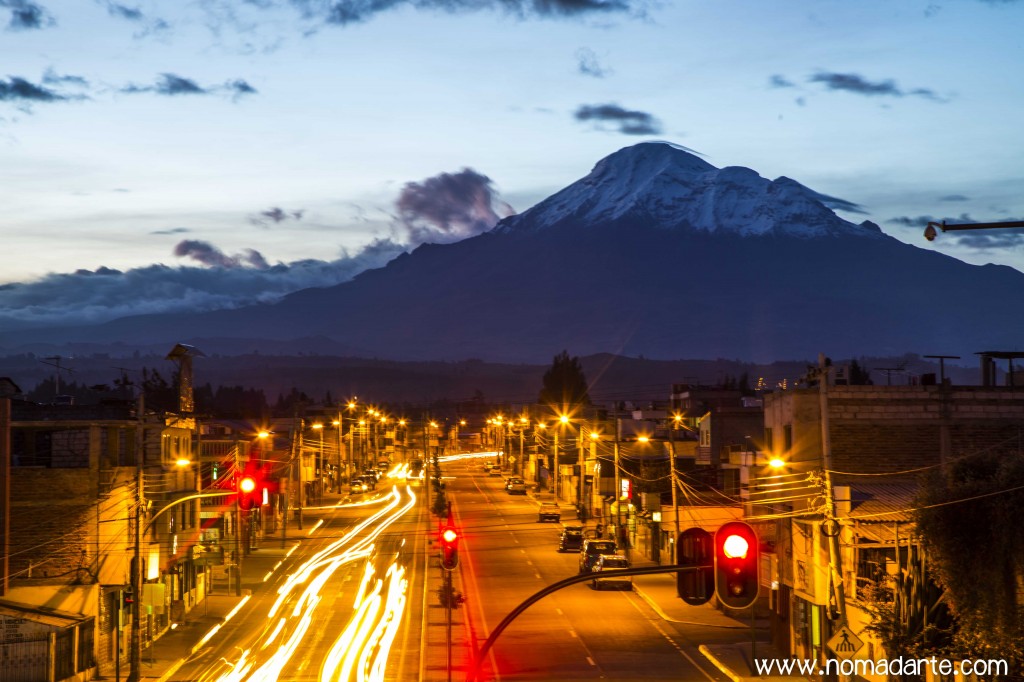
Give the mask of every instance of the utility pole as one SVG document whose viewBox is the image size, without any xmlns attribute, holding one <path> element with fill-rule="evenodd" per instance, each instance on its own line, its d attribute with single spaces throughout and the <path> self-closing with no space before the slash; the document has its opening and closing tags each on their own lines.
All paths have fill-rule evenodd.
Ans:
<svg viewBox="0 0 1024 682">
<path fill-rule="evenodd" d="M 145 411 L 144 393 L 140 393 L 137 402 L 137 413 L 138 424 L 135 442 L 136 484 L 133 544 L 133 557 L 130 569 L 130 587 L 134 595 L 132 607 L 132 627 L 130 643 L 128 682 L 141 682 L 141 618 L 142 584 L 141 529 L 144 504 L 143 475 L 146 442 L 144 429 Z"/>
<path fill-rule="evenodd" d="M 677 424 L 679 420 L 679 415 L 673 415 L 670 421 L 669 426 L 670 456 L 669 460 L 670 466 L 670 480 L 672 495 L 672 504 L 674 512 L 674 516 L 675 538 L 672 545 L 674 549 L 681 532 L 680 527 L 679 510 L 677 496 L 678 492 L 677 488 L 678 484 L 676 476 L 675 462 L 674 433 Z M 670 561 L 675 562 L 677 557 L 672 556 Z"/>
<path fill-rule="evenodd" d="M 819 384 L 819 402 L 821 431 L 823 475 L 826 511 L 824 527 L 831 527 L 833 532 L 825 534 L 829 537 L 829 560 L 830 570 L 840 625 L 847 623 L 847 615 L 845 597 L 845 586 L 843 580 L 840 538 L 841 528 L 836 518 L 834 492 L 832 487 L 830 470 L 832 466 L 828 406 L 828 384 L 831 368 L 823 354 L 819 354 L 819 365 L 816 372 Z"/>
<path fill-rule="evenodd" d="M 554 492 L 555 500 L 557 501 L 559 497 L 559 434 L 560 422 L 555 422 L 553 439 L 554 453 L 553 458 Z"/>
</svg>

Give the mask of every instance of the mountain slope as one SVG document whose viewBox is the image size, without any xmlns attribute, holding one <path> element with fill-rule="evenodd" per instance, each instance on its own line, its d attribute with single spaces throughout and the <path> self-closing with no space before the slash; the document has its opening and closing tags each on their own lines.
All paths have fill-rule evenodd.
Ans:
<svg viewBox="0 0 1024 682">
<path fill-rule="evenodd" d="M 889 238 L 871 224 L 856 225 L 838 217 L 809 189 L 786 177 L 770 181 L 745 168 L 718 169 L 671 144 L 645 143 L 616 152 L 599 162 L 592 173 L 522 214 L 503 220 L 492 232 L 450 245 L 427 245 L 339 286 L 297 292 L 275 305 L 204 314 L 126 318 L 93 328 L 34 333 L 19 340 L 148 343 L 192 341 L 209 352 L 232 352 L 232 339 L 275 340 L 323 336 L 336 342 L 340 353 L 380 358 L 453 360 L 474 357 L 496 361 L 545 362 L 562 349 L 579 356 L 606 352 L 653 358 L 732 358 L 755 361 L 813 358 L 820 350 L 837 357 L 912 352 L 968 355 L 977 351 L 1016 347 L 1024 336 L 1024 274 L 1007 267 L 972 265 Z M 18 341 L 5 333 L 0 342 L 9 346 Z"/>
</svg>

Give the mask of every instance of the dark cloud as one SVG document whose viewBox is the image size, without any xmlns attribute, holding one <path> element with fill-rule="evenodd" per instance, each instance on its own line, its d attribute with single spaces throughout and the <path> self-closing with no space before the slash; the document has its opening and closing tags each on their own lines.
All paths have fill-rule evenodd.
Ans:
<svg viewBox="0 0 1024 682">
<path fill-rule="evenodd" d="M 244 79 L 236 79 L 225 84 L 225 88 L 233 92 L 237 96 L 241 95 L 256 94 L 258 91 L 249 84 Z"/>
<path fill-rule="evenodd" d="M 602 66 L 596 53 L 589 48 L 584 47 L 576 51 L 576 56 L 578 63 L 578 70 L 581 74 L 597 78 L 604 78 L 612 73 L 611 69 Z"/>
<path fill-rule="evenodd" d="M 332 0 L 326 4 L 321 0 L 291 0 L 293 4 L 299 7 L 307 18 L 320 18 L 330 24 L 345 25 L 366 21 L 376 14 L 403 6 L 443 11 L 453 13 L 475 11 L 486 9 L 502 10 L 523 18 L 534 17 L 547 18 L 570 17 L 639 11 L 644 3 L 633 0 Z"/>
<path fill-rule="evenodd" d="M 785 176 L 781 176 L 772 182 L 780 186 L 790 187 L 795 188 L 808 197 L 821 203 L 832 210 L 840 210 L 851 213 L 864 214 L 868 213 L 861 205 L 851 201 L 817 192 L 798 182 Z"/>
<path fill-rule="evenodd" d="M 207 94 L 207 90 L 201 87 L 194 81 L 190 79 L 181 77 L 171 73 L 163 73 L 160 80 L 155 87 L 155 92 L 164 95 L 197 94 Z"/>
<path fill-rule="evenodd" d="M 960 202 L 969 201 L 969 198 L 967 196 L 959 194 L 951 194 L 939 198 L 939 201 L 944 202 Z"/>
<path fill-rule="evenodd" d="M 1024 246 L 1024 228 L 1001 228 L 997 227 L 977 230 L 948 232 L 943 234 L 942 241 L 951 241 L 957 245 L 982 251 L 1013 248 Z M 962 213 L 958 218 L 939 218 L 927 215 L 923 215 L 915 217 L 905 216 L 894 217 L 886 222 L 907 227 L 924 228 L 931 222 L 952 225 L 970 224 L 980 222 L 966 213 Z M 1000 222 L 1016 222 L 1010 220 Z"/>
<path fill-rule="evenodd" d="M 823 83 L 830 90 L 845 91 L 866 96 L 890 96 L 895 97 L 916 96 L 938 102 L 946 102 L 932 90 L 925 88 L 916 88 L 906 91 L 898 87 L 894 80 L 888 79 L 876 82 L 869 81 L 857 74 L 847 73 L 823 72 L 819 71 L 808 78 L 809 82 Z"/>
<path fill-rule="evenodd" d="M 151 93 L 167 96 L 190 95 L 207 95 L 219 92 L 230 92 L 236 97 L 243 95 L 257 93 L 256 89 L 249 85 L 245 80 L 239 79 L 230 80 L 222 86 L 201 86 L 195 80 L 170 73 L 162 73 L 156 84 L 151 86 L 142 86 L 134 84 L 130 84 L 121 88 L 121 92 L 128 94 Z"/>
<path fill-rule="evenodd" d="M 28 0 L 0 0 L 0 8 L 9 9 L 12 14 L 8 26 L 8 30 L 27 30 L 40 29 L 52 25 L 56 22 L 44 7 Z"/>
<path fill-rule="evenodd" d="M 261 212 L 256 216 L 248 218 L 250 223 L 257 226 L 266 226 L 272 223 L 277 224 L 292 219 L 297 221 L 302 219 L 305 213 L 305 209 L 293 210 L 286 210 L 279 207 L 272 207 L 269 209 Z"/>
<path fill-rule="evenodd" d="M 396 203 L 401 226 L 406 231 L 409 243 L 414 246 L 424 243 L 450 243 L 488 231 L 502 218 L 515 213 L 507 203 L 502 202 L 492 186 L 491 179 L 468 167 L 457 173 L 442 173 L 420 182 L 409 182 L 402 189 Z"/>
<path fill-rule="evenodd" d="M 81 76 L 67 74 L 63 75 L 57 74 L 53 68 L 48 68 L 45 72 L 42 81 L 44 83 L 54 85 L 71 85 L 83 87 L 89 87 L 89 81 Z"/>
<path fill-rule="evenodd" d="M 942 222 L 932 216 L 924 215 L 915 217 L 907 216 L 900 216 L 894 217 L 886 221 L 889 224 L 893 224 L 908 227 L 926 227 L 929 222 Z"/>
<path fill-rule="evenodd" d="M 246 249 L 240 254 L 229 256 L 224 253 L 208 242 L 197 240 L 183 240 L 176 245 L 173 252 L 175 256 L 190 258 L 204 265 L 233 269 L 234 268 L 251 267 L 259 269 L 265 269 L 270 266 L 259 252 L 252 249 Z"/>
<path fill-rule="evenodd" d="M 772 88 L 788 88 L 795 87 L 795 84 L 784 77 L 784 76 L 777 74 L 770 76 L 769 83 Z"/>
<path fill-rule="evenodd" d="M 135 22 L 140 22 L 144 20 L 144 15 L 140 9 L 135 7 L 129 7 L 125 5 L 108 0 L 104 3 L 110 15 L 116 17 Z"/>
<path fill-rule="evenodd" d="M 334 261 L 306 260 L 270 265 L 254 250 L 246 250 L 241 257 L 249 264 L 222 266 L 211 263 L 203 267 L 191 266 L 172 267 L 158 264 L 123 271 L 102 267 L 94 271 L 82 270 L 67 274 L 51 274 L 37 281 L 0 285 L 0 320 L 13 320 L 40 325 L 96 323 L 134 314 L 229 309 L 260 302 L 274 302 L 291 292 L 306 288 L 331 286 L 348 280 L 367 269 L 380 267 L 409 249 L 387 239 L 375 241 L 353 254 L 345 252 Z M 199 242 L 205 246 L 186 248 L 188 258 L 194 253 L 215 261 L 217 254 L 231 261 L 217 247 Z"/>
<path fill-rule="evenodd" d="M 67 97 L 45 87 L 31 83 L 23 78 L 11 77 L 7 82 L 0 78 L 0 101 L 50 102 L 69 99 Z"/>
<path fill-rule="evenodd" d="M 179 227 L 174 228 L 170 228 L 162 230 L 158 230 L 150 232 L 150 234 L 155 235 L 173 235 L 187 233 L 191 231 L 189 228 Z"/>
<path fill-rule="evenodd" d="M 614 103 L 594 105 L 581 105 L 574 114 L 575 118 L 580 121 L 608 122 L 617 125 L 620 133 L 631 135 L 647 135 L 658 134 L 662 131 L 660 122 L 650 113 L 626 109 Z"/>
</svg>

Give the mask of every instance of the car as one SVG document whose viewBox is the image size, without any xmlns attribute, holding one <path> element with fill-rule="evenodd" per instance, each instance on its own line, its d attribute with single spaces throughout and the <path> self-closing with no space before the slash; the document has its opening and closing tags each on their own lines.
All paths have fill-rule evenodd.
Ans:
<svg viewBox="0 0 1024 682">
<path fill-rule="evenodd" d="M 584 538 L 583 527 L 574 525 L 575 526 L 564 526 L 561 533 L 558 548 L 558 552 L 570 551 L 574 550 L 579 551 L 583 543 Z"/>
<path fill-rule="evenodd" d="M 617 547 L 614 540 L 588 538 L 584 540 L 580 550 L 579 565 L 579 573 L 588 573 L 592 571 L 598 557 L 604 555 L 612 555 L 617 553 Z"/>
<path fill-rule="evenodd" d="M 352 479 L 349 486 L 349 490 L 351 494 L 355 494 L 367 492 L 368 487 L 365 481 L 361 477 L 357 477 Z"/>
<path fill-rule="evenodd" d="M 558 504 L 553 502 L 545 502 L 540 504 L 538 512 L 538 522 L 551 521 L 560 522 L 561 517 Z"/>
<path fill-rule="evenodd" d="M 501 476 L 503 472 L 502 471 L 499 465 L 493 465 L 489 472 L 488 472 L 490 476 Z"/>
<path fill-rule="evenodd" d="M 597 555 L 592 571 L 596 576 L 591 583 L 593 589 L 601 589 L 605 587 L 612 586 L 622 589 L 632 589 L 633 581 L 631 576 L 600 577 L 601 573 L 608 570 L 623 569 L 630 567 L 630 562 L 624 555 L 618 554 Z"/>
<path fill-rule="evenodd" d="M 377 479 L 374 475 L 365 474 L 359 477 L 364 483 L 368 491 L 369 490 L 375 490 L 377 485 Z"/>
<path fill-rule="evenodd" d="M 490 462 L 485 462 L 484 461 L 483 466 L 484 471 L 489 473 L 492 468 L 496 466 L 494 463 Z"/>
<path fill-rule="evenodd" d="M 527 491 L 525 481 L 520 477 L 510 477 L 506 483 L 506 489 L 509 494 L 519 494 L 526 495 Z"/>
</svg>

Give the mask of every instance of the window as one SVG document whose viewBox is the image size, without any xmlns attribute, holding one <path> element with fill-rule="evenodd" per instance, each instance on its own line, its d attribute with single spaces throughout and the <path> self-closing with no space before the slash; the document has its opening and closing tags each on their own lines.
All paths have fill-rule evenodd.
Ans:
<svg viewBox="0 0 1024 682">
<path fill-rule="evenodd" d="M 771 427 L 766 427 L 764 430 L 764 450 L 768 452 L 772 452 L 774 443 L 773 442 L 773 431 Z"/>
<path fill-rule="evenodd" d="M 792 442 L 792 425 L 788 424 L 783 427 L 783 442 L 784 453 L 788 454 L 791 452 L 793 443 Z"/>
</svg>

